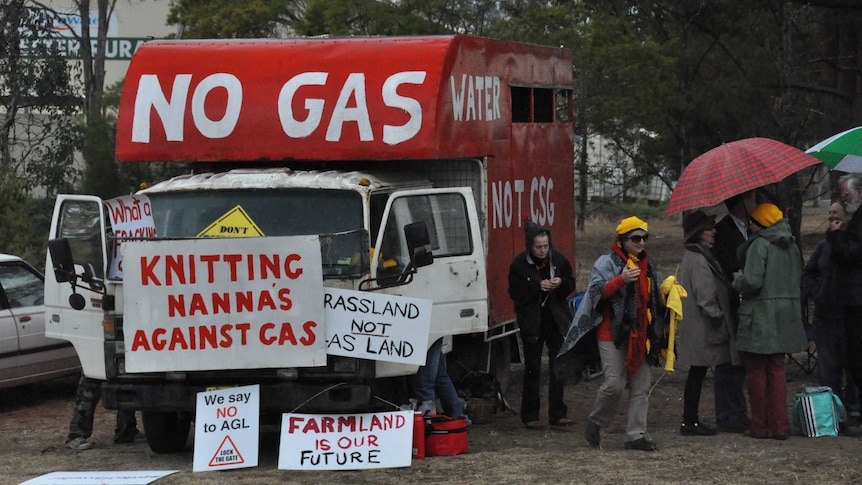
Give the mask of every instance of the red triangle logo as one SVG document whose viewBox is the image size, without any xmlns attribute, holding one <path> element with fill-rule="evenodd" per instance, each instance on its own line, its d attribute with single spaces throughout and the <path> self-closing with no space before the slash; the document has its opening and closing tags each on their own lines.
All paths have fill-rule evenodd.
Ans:
<svg viewBox="0 0 862 485">
<path fill-rule="evenodd" d="M 213 456 L 209 463 L 210 467 L 224 466 L 229 465 L 244 464 L 244 459 L 229 435 L 224 437 L 224 439 Z"/>
</svg>

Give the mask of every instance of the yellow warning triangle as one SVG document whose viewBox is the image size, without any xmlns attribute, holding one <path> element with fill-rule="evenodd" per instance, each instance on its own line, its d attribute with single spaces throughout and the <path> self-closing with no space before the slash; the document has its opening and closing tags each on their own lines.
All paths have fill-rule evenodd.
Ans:
<svg viewBox="0 0 862 485">
<path fill-rule="evenodd" d="M 210 467 L 240 464 L 244 463 L 244 459 L 237 449 L 233 441 L 228 434 L 226 436 L 210 461 L 209 465 Z"/>
<path fill-rule="evenodd" d="M 240 205 L 237 205 L 219 218 L 199 233 L 196 237 L 260 237 L 265 235 L 247 213 Z"/>
</svg>

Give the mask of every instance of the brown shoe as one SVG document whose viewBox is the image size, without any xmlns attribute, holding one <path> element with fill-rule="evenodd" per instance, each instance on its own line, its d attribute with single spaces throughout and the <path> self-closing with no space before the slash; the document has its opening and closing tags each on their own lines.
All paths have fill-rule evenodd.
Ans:
<svg viewBox="0 0 862 485">
<path fill-rule="evenodd" d="M 549 424 L 553 425 L 551 426 L 564 427 L 571 426 L 575 424 L 575 421 L 565 417 Z"/>
<path fill-rule="evenodd" d="M 539 430 L 543 427 L 540 421 L 529 421 L 524 423 L 524 424 L 527 429 L 534 430 Z"/>
</svg>

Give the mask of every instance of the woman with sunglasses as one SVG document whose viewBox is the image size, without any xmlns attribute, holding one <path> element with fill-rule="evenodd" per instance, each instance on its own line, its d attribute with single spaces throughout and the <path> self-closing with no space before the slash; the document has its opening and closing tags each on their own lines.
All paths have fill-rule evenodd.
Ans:
<svg viewBox="0 0 862 485">
<path fill-rule="evenodd" d="M 622 220 L 616 229 L 616 238 L 609 252 L 599 257 L 594 264 L 588 288 L 569 329 L 561 356 L 574 349 L 577 342 L 595 327 L 604 379 L 597 393 L 593 408 L 586 422 L 585 437 L 590 444 L 597 447 L 601 445 L 600 429 L 609 424 L 623 396 L 624 389 L 628 388 L 628 417 L 624 447 L 628 450 L 657 451 L 657 444 L 646 437 L 649 389 L 651 382 L 650 364 L 657 363 L 664 329 L 662 320 L 666 312 L 659 292 L 660 276 L 657 270 L 650 262 L 645 248 L 649 235 L 647 222 L 633 216 Z"/>
</svg>

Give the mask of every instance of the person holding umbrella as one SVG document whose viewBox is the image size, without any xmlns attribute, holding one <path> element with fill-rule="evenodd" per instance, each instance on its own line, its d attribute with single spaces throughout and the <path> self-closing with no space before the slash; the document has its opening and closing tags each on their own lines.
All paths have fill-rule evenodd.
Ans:
<svg viewBox="0 0 862 485">
<path fill-rule="evenodd" d="M 754 438 L 786 439 L 790 430 L 787 402 L 785 354 L 801 351 L 808 346 L 800 311 L 801 256 L 788 222 L 774 203 L 759 204 L 751 213 L 751 237 L 738 251 L 743 263 L 743 272 L 733 281 L 733 286 L 742 296 L 739 312 L 737 343 L 745 369 L 751 408 L 751 424 L 746 434 Z"/>
<path fill-rule="evenodd" d="M 730 289 L 729 314 L 732 320 L 731 329 L 734 338 L 737 330 L 737 316 L 740 300 L 739 294 L 730 288 L 730 281 L 735 273 L 741 270 L 741 265 L 736 253 L 738 248 L 748 239 L 749 215 L 756 206 L 756 191 L 750 191 L 730 198 L 724 202 L 728 212 L 716 225 L 716 232 L 712 251 L 728 281 L 728 289 Z M 714 369 L 714 382 L 716 421 L 719 431 L 743 433 L 750 425 L 745 394 L 745 371 L 738 358 L 717 365 Z M 737 353 L 733 352 L 733 356 L 738 357 Z"/>
</svg>

